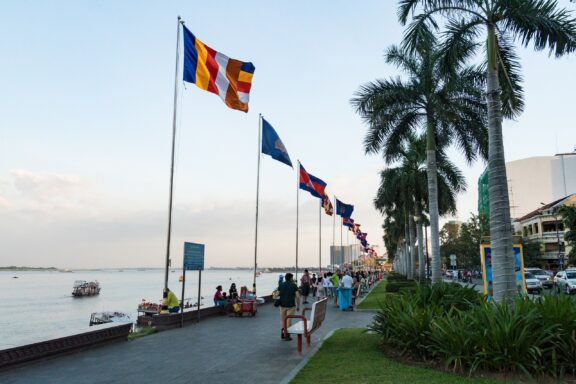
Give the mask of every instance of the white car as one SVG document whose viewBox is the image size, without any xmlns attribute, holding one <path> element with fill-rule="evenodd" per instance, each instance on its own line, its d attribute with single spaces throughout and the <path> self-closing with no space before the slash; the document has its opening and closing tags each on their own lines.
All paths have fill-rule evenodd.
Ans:
<svg viewBox="0 0 576 384">
<path fill-rule="evenodd" d="M 570 269 L 558 272 L 555 278 L 556 280 L 556 288 L 558 293 L 563 292 L 567 294 L 572 294 L 570 293 L 576 292 L 576 269 Z"/>
<path fill-rule="evenodd" d="M 539 268 L 524 268 L 525 272 L 528 272 L 532 274 L 537 279 L 541 282 L 543 287 L 546 288 L 552 288 L 554 284 L 554 280 L 553 280 L 552 276 L 545 271 Z"/>
<path fill-rule="evenodd" d="M 535 293 L 541 294 L 543 289 L 542 284 L 542 283 L 536 276 L 529 272 L 525 272 L 525 276 L 526 286 L 528 293 L 532 293 L 537 292 Z"/>
</svg>

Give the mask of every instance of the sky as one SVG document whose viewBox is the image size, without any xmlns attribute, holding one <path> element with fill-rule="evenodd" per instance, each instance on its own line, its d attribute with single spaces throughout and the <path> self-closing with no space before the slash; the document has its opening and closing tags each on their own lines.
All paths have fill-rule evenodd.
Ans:
<svg viewBox="0 0 576 384">
<path fill-rule="evenodd" d="M 383 50 L 401 41 L 403 28 L 397 23 L 395 1 L 368 0 L 359 2 L 337 0 L 276 2 L 260 0 L 195 2 L 185 1 L 21 1 L 3 2 L 0 13 L 0 191 L 0 265 L 53 266 L 62 268 L 161 267 L 165 261 L 175 69 L 177 15 L 181 16 L 190 30 L 207 45 L 233 58 L 254 63 L 255 69 L 248 114 L 228 109 L 217 96 L 178 81 L 179 93 L 171 257 L 173 265 L 181 265 L 184 241 L 206 244 L 206 266 L 252 266 L 254 245 L 258 117 L 260 113 L 275 127 L 294 163 L 299 159 L 309 172 L 327 182 L 327 193 L 355 206 L 353 218 L 361 224 L 370 242 L 383 252 L 381 216 L 372 205 L 384 164 L 379 155 L 365 156 L 362 141 L 367 129 L 349 103 L 355 92 L 367 82 L 400 74 L 383 61 Z M 504 121 L 506 161 L 572 151 L 576 143 L 573 120 L 576 56 L 556 60 L 545 53 L 520 49 L 526 97 L 526 111 L 515 121 Z M 296 225 L 296 171 L 264 155 L 261 160 L 258 262 L 261 267 L 294 265 Z M 317 265 L 319 244 L 319 200 L 301 191 L 299 265 Z M 457 220 L 465 220 L 476 210 L 477 179 L 486 165 L 481 162 L 469 166 L 455 149 L 449 152 L 468 180 L 468 191 L 459 196 Z M 328 264 L 330 243 L 340 244 L 340 227 L 329 216 L 321 215 L 322 264 Z M 576 9 L 568 0 L 560 0 L 561 5 Z"/>
</svg>

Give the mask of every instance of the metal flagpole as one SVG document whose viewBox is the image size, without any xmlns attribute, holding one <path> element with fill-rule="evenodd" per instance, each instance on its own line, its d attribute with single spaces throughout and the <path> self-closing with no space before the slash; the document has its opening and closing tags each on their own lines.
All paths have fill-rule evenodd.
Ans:
<svg viewBox="0 0 576 384">
<path fill-rule="evenodd" d="M 330 261 L 329 265 L 332 265 L 334 260 L 333 254 L 334 256 L 335 254 L 335 228 L 336 216 L 337 214 L 335 208 L 333 211 L 333 236 L 332 247 L 330 253 Z M 334 208 L 336 205 L 336 196 L 334 196 Z"/>
<path fill-rule="evenodd" d="M 167 298 L 168 282 L 168 272 L 170 265 L 170 251 L 171 235 L 172 219 L 173 197 L 174 166 L 175 152 L 175 144 L 177 121 L 177 109 L 178 87 L 179 59 L 180 26 L 182 22 L 180 16 L 177 17 L 177 34 L 176 57 L 175 74 L 174 97 L 173 122 L 171 157 L 170 184 L 169 201 L 168 223 L 167 238 L 164 285 L 163 298 Z M 167 310 L 167 306 L 163 302 L 162 310 Z"/>
<path fill-rule="evenodd" d="M 319 269 L 320 273 L 322 269 L 321 258 L 321 252 L 322 248 L 321 243 L 322 243 L 321 238 L 322 238 L 321 233 L 322 235 L 321 226 L 322 208 L 323 208 L 322 199 L 320 199 L 319 214 Z"/>
<path fill-rule="evenodd" d="M 300 166 L 300 161 L 298 159 L 297 184 L 297 193 L 296 226 L 296 254 L 295 279 L 296 283 L 298 280 L 298 247 L 299 225 L 299 196 L 300 174 L 301 164 Z"/>
<path fill-rule="evenodd" d="M 337 216 L 336 212 L 333 212 L 333 238 L 332 245 L 335 246 L 335 230 L 336 214 Z M 336 200 L 336 196 L 334 196 L 334 203 Z"/>
<path fill-rule="evenodd" d="M 257 170 L 257 177 L 256 200 L 255 228 L 255 234 L 254 257 L 254 265 L 253 288 L 253 293 L 256 298 L 256 289 L 257 267 L 257 259 L 258 225 L 259 201 L 259 190 L 260 170 L 261 148 L 261 142 L 262 120 L 262 116 L 263 115 L 259 114 L 258 135 L 258 143 L 257 147 L 258 151 Z"/>
</svg>

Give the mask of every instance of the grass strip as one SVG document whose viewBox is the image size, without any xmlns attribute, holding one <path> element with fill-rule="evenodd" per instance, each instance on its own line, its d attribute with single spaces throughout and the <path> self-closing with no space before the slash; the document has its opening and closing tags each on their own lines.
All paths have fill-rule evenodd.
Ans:
<svg viewBox="0 0 576 384">
<path fill-rule="evenodd" d="M 384 300 L 385 296 L 387 295 L 386 288 L 387 282 L 386 280 L 382 280 L 375 286 L 361 303 L 357 305 L 357 309 L 379 309 L 380 307 L 379 303 Z"/>
<path fill-rule="evenodd" d="M 403 364 L 384 356 L 379 347 L 379 335 L 364 333 L 362 329 L 339 329 L 333 336 L 326 340 L 320 349 L 290 383 L 297 384 L 349 383 L 360 384 L 393 384 L 403 383 L 420 384 L 450 384 L 454 383 L 477 384 L 504 383 L 498 380 L 477 378 L 469 378 L 440 371 Z"/>
</svg>

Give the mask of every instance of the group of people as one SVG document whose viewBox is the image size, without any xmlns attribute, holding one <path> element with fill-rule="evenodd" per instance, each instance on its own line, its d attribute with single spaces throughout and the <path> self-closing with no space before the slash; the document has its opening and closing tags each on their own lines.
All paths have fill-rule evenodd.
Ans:
<svg viewBox="0 0 576 384">
<path fill-rule="evenodd" d="M 278 284 L 278 299 L 280 310 L 282 328 L 280 337 L 284 340 L 291 340 L 290 336 L 287 332 L 284 325 L 286 317 L 300 310 L 300 303 L 304 304 L 308 304 L 309 296 L 315 297 L 319 300 L 323 298 L 333 298 L 334 304 L 338 306 L 341 311 L 346 311 L 353 310 L 353 298 L 360 293 L 363 286 L 366 290 L 379 278 L 375 273 L 360 271 L 353 272 L 349 270 L 342 271 L 338 269 L 334 272 L 329 272 L 310 275 L 309 271 L 305 269 L 303 274 L 300 279 L 300 287 L 295 283 L 293 273 L 288 273 L 284 276 L 280 274 Z M 288 326 L 290 322 L 286 322 Z"/>
</svg>

